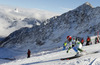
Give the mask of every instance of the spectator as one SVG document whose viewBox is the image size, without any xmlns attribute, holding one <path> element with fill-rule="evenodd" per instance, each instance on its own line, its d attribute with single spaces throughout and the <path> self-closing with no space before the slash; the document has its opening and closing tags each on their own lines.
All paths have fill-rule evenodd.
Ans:
<svg viewBox="0 0 100 65">
<path fill-rule="evenodd" d="M 84 43 L 84 39 L 82 37 L 81 42 L 83 46 Z"/>
<path fill-rule="evenodd" d="M 89 36 L 88 36 L 86 41 L 86 45 L 90 45 L 91 40 Z"/>
<path fill-rule="evenodd" d="M 31 52 L 28 48 L 27 57 L 28 58 L 30 58 Z"/>
</svg>

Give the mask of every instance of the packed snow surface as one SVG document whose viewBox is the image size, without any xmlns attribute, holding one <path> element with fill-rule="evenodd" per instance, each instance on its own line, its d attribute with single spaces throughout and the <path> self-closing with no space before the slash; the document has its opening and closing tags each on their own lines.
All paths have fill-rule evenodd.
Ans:
<svg viewBox="0 0 100 65">
<path fill-rule="evenodd" d="M 81 48 L 87 52 L 87 55 L 84 55 L 78 58 L 70 60 L 63 60 L 63 61 L 59 59 L 64 58 L 65 58 L 73 56 L 76 54 L 73 50 L 72 48 L 69 53 L 66 53 L 66 50 L 62 50 L 62 46 L 61 48 L 53 49 L 48 51 L 44 51 L 37 53 L 32 53 L 31 58 L 27 58 L 26 54 L 27 52 L 26 53 L 20 52 L 23 53 L 22 57 L 18 58 L 16 58 L 16 60 L 11 61 L 13 60 L 8 60 L 0 59 L 0 63 L 2 63 L 0 65 L 100 65 L 100 48 L 100 43 L 96 44 L 95 44 L 87 46 L 83 46 L 83 48 Z M 11 53 L 13 55 L 12 53 L 6 52 L 9 54 L 6 55 L 3 51 L 3 54 L 6 56 L 8 55 L 9 58 Z M 98 53 L 91 54 L 92 52 L 96 52 L 94 51 L 99 51 Z M 17 53 L 18 55 L 18 52 L 10 51 L 9 49 L 9 51 L 14 53 L 16 54 Z M 1 49 L 0 51 L 1 53 L 2 52 Z M 2 53 L 0 55 L 1 57 Z M 4 48 L 3 50 L 5 50 Z M 20 56 L 20 53 L 19 54 Z"/>
</svg>

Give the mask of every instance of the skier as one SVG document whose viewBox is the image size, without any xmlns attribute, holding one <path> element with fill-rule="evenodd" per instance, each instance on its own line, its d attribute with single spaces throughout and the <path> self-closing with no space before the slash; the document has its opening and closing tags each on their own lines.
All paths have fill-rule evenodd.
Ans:
<svg viewBox="0 0 100 65">
<path fill-rule="evenodd" d="M 82 46 L 84 42 L 84 41 L 83 37 L 81 40 Z"/>
<path fill-rule="evenodd" d="M 28 58 L 30 58 L 31 52 L 28 48 L 27 57 Z"/>
<path fill-rule="evenodd" d="M 88 36 L 86 41 L 86 45 L 90 45 L 91 40 L 89 36 Z M 91 44 L 92 44 L 92 43 L 91 42 Z"/>
<path fill-rule="evenodd" d="M 67 49 L 66 48 L 67 42 L 65 41 L 63 45 L 63 50 Z"/>
<path fill-rule="evenodd" d="M 72 47 L 73 49 L 76 53 L 75 57 L 76 56 L 79 56 L 79 52 L 83 52 L 82 48 L 81 50 L 82 46 L 81 41 L 80 43 L 76 37 L 76 40 L 74 44 L 73 45 L 72 38 L 71 36 L 67 36 L 67 40 L 69 41 L 69 47 L 67 51 L 67 54 Z"/>
</svg>

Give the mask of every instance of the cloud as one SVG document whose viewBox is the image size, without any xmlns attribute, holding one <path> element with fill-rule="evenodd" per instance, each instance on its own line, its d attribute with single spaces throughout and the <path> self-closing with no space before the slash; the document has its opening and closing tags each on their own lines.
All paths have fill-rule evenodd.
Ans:
<svg viewBox="0 0 100 65">
<path fill-rule="evenodd" d="M 6 20 L 0 18 L 0 36 L 7 36 L 8 32 L 9 33 L 6 28 L 6 27 L 10 25 L 7 21 L 6 23 Z"/>
<path fill-rule="evenodd" d="M 64 13 L 69 11 L 73 9 L 69 8 L 60 7 L 61 11 L 64 12 Z"/>
<path fill-rule="evenodd" d="M 23 27 L 32 27 L 32 25 L 28 25 L 28 24 L 24 22 L 23 24 L 22 20 L 25 18 L 35 18 L 39 20 L 45 20 L 57 15 L 59 14 L 55 13 L 43 10 L 37 9 L 30 9 L 20 8 L 5 6 L 0 6 L 0 36 L 4 36 L 3 37 L 7 36 L 14 31 Z M 14 21 L 17 21 L 17 25 L 13 27 L 8 28 L 10 27 L 8 26 L 11 26 Z M 17 9 L 17 13 L 16 11 Z"/>
</svg>

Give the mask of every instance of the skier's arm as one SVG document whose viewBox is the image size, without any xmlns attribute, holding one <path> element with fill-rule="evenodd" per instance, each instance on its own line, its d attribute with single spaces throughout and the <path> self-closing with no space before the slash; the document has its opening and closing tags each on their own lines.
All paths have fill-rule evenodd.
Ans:
<svg viewBox="0 0 100 65">
<path fill-rule="evenodd" d="M 72 47 L 72 42 L 69 43 L 69 49 L 68 47 L 67 54 L 69 51 Z"/>
<path fill-rule="evenodd" d="M 69 47 L 67 51 L 68 54 L 69 51 L 72 47 L 72 42 L 69 42 Z"/>
</svg>

